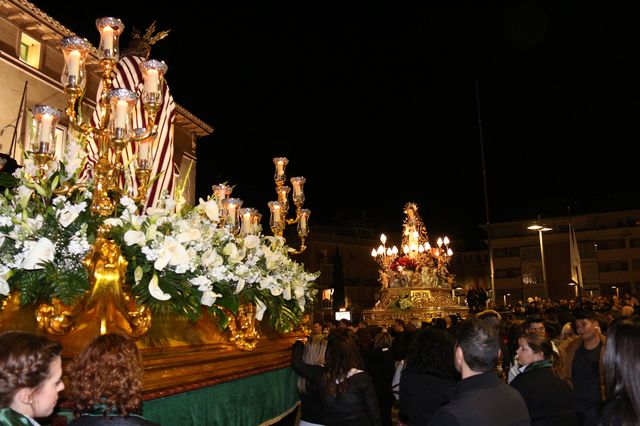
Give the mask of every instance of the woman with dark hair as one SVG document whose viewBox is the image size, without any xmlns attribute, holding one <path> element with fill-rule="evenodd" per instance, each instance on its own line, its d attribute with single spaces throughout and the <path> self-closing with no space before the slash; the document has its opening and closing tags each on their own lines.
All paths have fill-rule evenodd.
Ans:
<svg viewBox="0 0 640 426">
<path fill-rule="evenodd" d="M 102 426 L 137 425 L 152 426 L 156 424 L 144 419 L 139 413 L 142 406 L 142 378 L 143 372 L 140 352 L 134 342 L 118 334 L 110 333 L 96 338 L 76 356 L 68 367 L 70 384 L 70 390 L 68 398 L 74 409 L 74 419 L 70 424 L 75 426 L 96 425 Z"/>
<path fill-rule="evenodd" d="M 352 333 L 347 330 L 337 330 L 329 334 L 325 356 L 325 364 L 318 377 L 317 370 L 312 366 L 298 360 L 299 349 L 301 342 L 294 343 L 294 370 L 299 374 L 312 381 L 319 380 L 321 388 L 321 397 L 323 409 L 323 424 L 329 426 L 382 426 L 381 419 L 375 392 L 370 375 L 363 370 L 363 364 Z"/>
<path fill-rule="evenodd" d="M 294 343 L 292 358 L 292 367 L 296 373 L 300 375 L 298 382 L 298 391 L 301 403 L 301 417 L 300 426 L 311 426 L 323 424 L 323 412 L 321 396 L 320 378 L 322 374 L 327 344 L 327 336 L 320 334 L 310 336 L 305 346 L 300 339 Z"/>
<path fill-rule="evenodd" d="M 55 342 L 45 337 L 19 331 L 9 331 L 0 335 L 0 425 L 4 426 L 23 425 L 40 425 L 33 419 L 50 416 L 57 404 L 58 393 L 64 389 L 64 385 L 61 380 L 62 370 L 60 353 L 62 348 L 60 342 Z"/>
<path fill-rule="evenodd" d="M 350 425 L 381 425 L 381 419 L 375 392 L 370 375 L 363 370 L 363 365 L 357 348 L 352 337 L 343 332 L 337 332 L 328 336 L 328 343 L 325 358 L 325 366 L 321 377 L 325 424 L 329 426 Z"/>
<path fill-rule="evenodd" d="M 640 319 L 636 317 L 628 318 L 622 317 L 609 325 L 603 363 L 607 398 L 605 402 L 596 413 L 592 412 L 588 413 L 585 424 L 589 426 L 595 425 L 610 426 L 630 426 L 640 424 L 640 363 L 638 363 L 638 355 L 640 351 Z"/>
<path fill-rule="evenodd" d="M 450 333 L 439 329 L 427 328 L 418 333 L 414 338 L 410 347 L 405 368 L 402 373 L 400 384 L 400 393 L 399 408 L 401 420 L 410 425 L 424 425 L 428 423 L 436 410 L 448 402 L 455 387 L 454 340 Z"/>
<path fill-rule="evenodd" d="M 554 350 L 550 338 L 542 333 L 522 333 L 518 339 L 518 347 L 516 351 L 519 364 L 524 367 L 523 373 L 518 374 L 509 384 L 520 392 L 527 405 L 533 426 L 569 426 L 577 424 L 577 419 L 574 409 L 574 400 L 569 378 L 562 373 L 560 367 L 560 358 Z"/>
</svg>

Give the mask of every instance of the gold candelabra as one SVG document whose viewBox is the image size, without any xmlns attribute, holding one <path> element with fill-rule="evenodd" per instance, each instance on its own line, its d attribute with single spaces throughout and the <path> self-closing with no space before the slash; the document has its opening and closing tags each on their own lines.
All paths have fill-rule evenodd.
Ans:
<svg viewBox="0 0 640 426">
<path fill-rule="evenodd" d="M 107 17 L 96 20 L 96 26 L 101 36 L 98 49 L 101 77 L 101 90 L 97 104 L 97 119 L 94 124 L 81 120 L 82 101 L 87 78 L 85 65 L 90 46 L 87 40 L 77 37 L 65 37 L 61 44 L 64 61 L 61 81 L 68 100 L 65 112 L 70 129 L 95 142 L 98 149 L 98 158 L 93 174 L 91 213 L 102 218 L 112 215 L 120 198 L 128 194 L 143 210 L 151 171 L 153 143 L 157 135 L 156 116 L 162 105 L 164 80 L 167 67 L 163 62 L 152 60 L 143 61 L 140 67 L 144 83 L 141 91 L 113 87 L 114 72 L 120 55 L 119 41 L 124 25 L 120 19 Z M 127 262 L 121 254 L 120 247 L 108 237 L 110 227 L 101 223 L 96 240 L 84 262 L 89 274 L 91 290 L 85 301 L 86 307 L 72 319 L 67 314 L 62 325 L 58 311 L 70 312 L 67 307 L 43 305 L 39 308 L 38 319 L 40 325 L 50 331 L 68 333 L 81 324 L 97 321 L 101 334 L 115 328 L 133 336 L 141 336 L 150 328 L 150 312 L 143 307 L 138 307 L 123 287 Z M 41 182 L 46 179 L 49 164 L 55 158 L 56 144 L 56 126 L 63 114 L 60 110 L 44 105 L 36 105 L 30 109 L 31 120 L 30 133 L 24 137 L 25 150 L 38 168 L 35 178 Z M 135 167 L 137 193 L 131 193 L 123 178 L 125 164 L 121 153 L 132 143 L 136 144 L 137 157 Z M 86 184 L 63 182 L 53 193 L 68 196 L 79 189 L 86 189 Z M 133 128 L 134 109 L 141 103 L 146 117 L 146 128 Z"/>
<path fill-rule="evenodd" d="M 302 208 L 305 200 L 304 187 L 306 179 L 302 177 L 292 177 L 290 180 L 292 187 L 285 185 L 286 178 L 285 169 L 289 159 L 282 157 L 273 158 L 275 166 L 275 173 L 274 178 L 278 200 L 268 202 L 270 213 L 269 223 L 273 235 L 283 237 L 284 231 L 287 225 L 297 225 L 297 233 L 301 241 L 299 249 L 289 247 L 289 254 L 301 254 L 307 247 L 305 242 L 309 232 L 309 226 L 310 210 Z M 222 213 L 219 224 L 234 233 L 242 236 L 254 235 L 259 232 L 262 215 L 255 208 L 242 208 L 243 200 L 236 198 L 229 198 L 233 190 L 231 186 L 224 184 L 219 184 L 212 187 L 214 196 Z M 293 187 L 292 200 L 296 207 L 295 218 L 288 218 L 289 202 L 289 194 Z"/>
</svg>

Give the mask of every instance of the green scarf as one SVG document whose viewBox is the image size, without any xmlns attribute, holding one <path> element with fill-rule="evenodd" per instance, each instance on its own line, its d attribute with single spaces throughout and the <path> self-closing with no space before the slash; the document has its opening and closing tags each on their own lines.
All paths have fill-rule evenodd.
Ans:
<svg viewBox="0 0 640 426">
<path fill-rule="evenodd" d="M 525 369 L 524 372 L 529 371 L 535 369 L 541 368 L 552 367 L 554 363 L 550 360 L 540 360 L 542 361 L 537 361 L 528 365 Z"/>
<path fill-rule="evenodd" d="M 31 421 L 25 416 L 15 411 L 8 407 L 0 409 L 0 425 L 5 426 L 32 426 Z"/>
</svg>

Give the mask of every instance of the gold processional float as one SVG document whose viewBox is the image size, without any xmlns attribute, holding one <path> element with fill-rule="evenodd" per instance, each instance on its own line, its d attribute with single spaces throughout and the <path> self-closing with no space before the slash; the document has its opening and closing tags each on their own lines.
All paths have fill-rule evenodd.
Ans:
<svg viewBox="0 0 640 426">
<path fill-rule="evenodd" d="M 147 398 L 185 390 L 288 365 L 291 337 L 305 331 L 305 303 L 313 302 L 315 274 L 309 273 L 289 256 L 305 251 L 310 211 L 303 208 L 305 177 L 291 177 L 295 218 L 288 218 L 290 186 L 285 185 L 287 158 L 274 158 L 277 201 L 269 202 L 271 236 L 261 235 L 261 215 L 256 209 L 243 207 L 240 198 L 230 198 L 233 187 L 223 184 L 213 186 L 213 196 L 193 208 L 184 204 L 168 196 L 151 208 L 145 208 L 153 151 L 158 148 L 156 116 L 161 107 L 166 65 L 154 59 L 142 62 L 143 89 L 112 88 L 113 74 L 119 59 L 119 38 L 125 25 L 117 18 L 103 18 L 95 21 L 101 37 L 97 53 L 84 38 L 67 37 L 61 42 L 65 63 L 61 79 L 69 103 L 65 112 L 43 104 L 31 107 L 24 137 L 24 166 L 18 170 L 16 188 L 0 196 L 0 296 L 2 300 L 0 331 L 15 328 L 44 333 L 60 341 L 69 357 L 100 333 L 117 332 L 134 338 L 143 351 L 147 371 L 145 383 Z M 94 122 L 82 121 L 82 101 L 87 78 L 85 64 L 92 53 L 97 59 L 102 77 Z M 99 159 L 91 179 L 80 182 L 77 170 L 89 139 L 99 146 Z M 133 143 L 136 155 L 135 188 L 130 188 L 121 152 Z M 66 121 L 69 129 L 64 158 L 55 158 L 58 122 Z M 301 245 L 297 250 L 286 245 L 283 234 L 287 225 L 296 225 Z M 132 115 L 144 111 L 147 128 L 132 129 Z M 264 348 L 251 353 L 262 339 Z"/>
<path fill-rule="evenodd" d="M 456 294 L 455 276 L 448 270 L 453 253 L 449 245 L 451 240 L 446 236 L 438 238 L 435 246 L 430 245 L 427 230 L 418 211 L 418 205 L 409 201 L 404 208 L 405 218 L 403 223 L 402 242 L 402 254 L 396 246 L 387 247 L 387 238 L 383 233 L 380 238 L 381 244 L 377 249 L 373 248 L 371 254 L 379 266 L 380 297 L 375 306 L 362 312 L 363 319 L 370 324 L 384 326 L 392 324 L 395 319 L 401 319 L 406 322 L 413 320 L 429 322 L 433 319 L 455 314 L 464 315 L 468 314 L 468 308 L 459 304 Z"/>
</svg>

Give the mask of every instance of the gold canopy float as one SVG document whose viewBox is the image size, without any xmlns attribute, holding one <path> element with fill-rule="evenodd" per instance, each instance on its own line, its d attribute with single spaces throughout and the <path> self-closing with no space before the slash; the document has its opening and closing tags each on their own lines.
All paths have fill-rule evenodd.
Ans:
<svg viewBox="0 0 640 426">
<path fill-rule="evenodd" d="M 461 306 L 454 300 L 455 292 L 455 277 L 448 269 L 453 254 L 448 236 L 438 238 L 435 246 L 431 246 L 425 226 L 418 211 L 418 205 L 410 201 L 404 208 L 405 218 L 403 223 L 402 242 L 402 254 L 396 246 L 387 247 L 387 238 L 383 233 L 380 238 L 381 244 L 377 249 L 372 249 L 371 255 L 379 266 L 379 280 L 381 284 L 380 297 L 375 306 L 362 312 L 363 319 L 373 325 L 389 325 L 396 319 L 401 319 L 406 322 L 412 319 L 427 321 L 452 314 L 465 315 L 469 308 Z"/>
<path fill-rule="evenodd" d="M 147 374 L 152 392 L 211 384 L 225 380 L 211 371 L 211 362 L 229 368 L 226 378 L 284 365 L 291 336 L 304 331 L 305 306 L 314 299 L 316 274 L 308 272 L 290 256 L 306 250 L 310 211 L 303 208 L 305 177 L 291 177 L 296 217 L 288 218 L 290 187 L 285 185 L 287 158 L 274 158 L 277 201 L 269 202 L 271 236 L 262 235 L 258 210 L 242 206 L 241 199 L 230 198 L 232 188 L 224 183 L 213 187 L 213 194 L 194 207 L 185 205 L 179 183 L 175 199 L 165 194 L 157 205 L 145 209 L 146 193 L 152 178 L 149 166 L 158 142 L 156 117 L 161 108 L 166 64 L 151 59 L 140 64 L 144 83 L 141 88 L 112 88 L 114 74 L 119 58 L 119 37 L 125 25 L 117 18 L 103 18 L 96 21 L 101 38 L 96 59 L 102 73 L 96 123 L 82 122 L 82 101 L 87 79 L 85 63 L 95 51 L 84 38 L 68 37 L 61 42 L 65 63 L 61 79 L 69 103 L 65 112 L 46 105 L 31 106 L 23 138 L 24 166 L 17 171 L 18 185 L 0 197 L 0 289 L 1 304 L 0 330 L 20 329 L 45 333 L 62 342 L 68 357 L 100 333 L 117 332 L 135 338 L 148 361 L 177 371 L 173 376 L 153 369 Z M 79 174 L 89 140 L 95 141 L 99 149 L 99 159 L 91 177 L 81 182 Z M 69 124 L 63 158 L 56 158 L 57 124 L 64 120 Z M 136 177 L 129 176 L 121 152 L 133 144 Z M 286 225 L 296 225 L 300 247 L 289 247 L 283 237 Z M 253 351 L 260 340 L 270 340 L 256 357 L 228 355 L 236 350 Z M 132 117 L 135 111 L 144 111 L 146 127 L 134 129 Z M 233 376 L 234 369 L 242 369 L 243 374 Z"/>
</svg>

